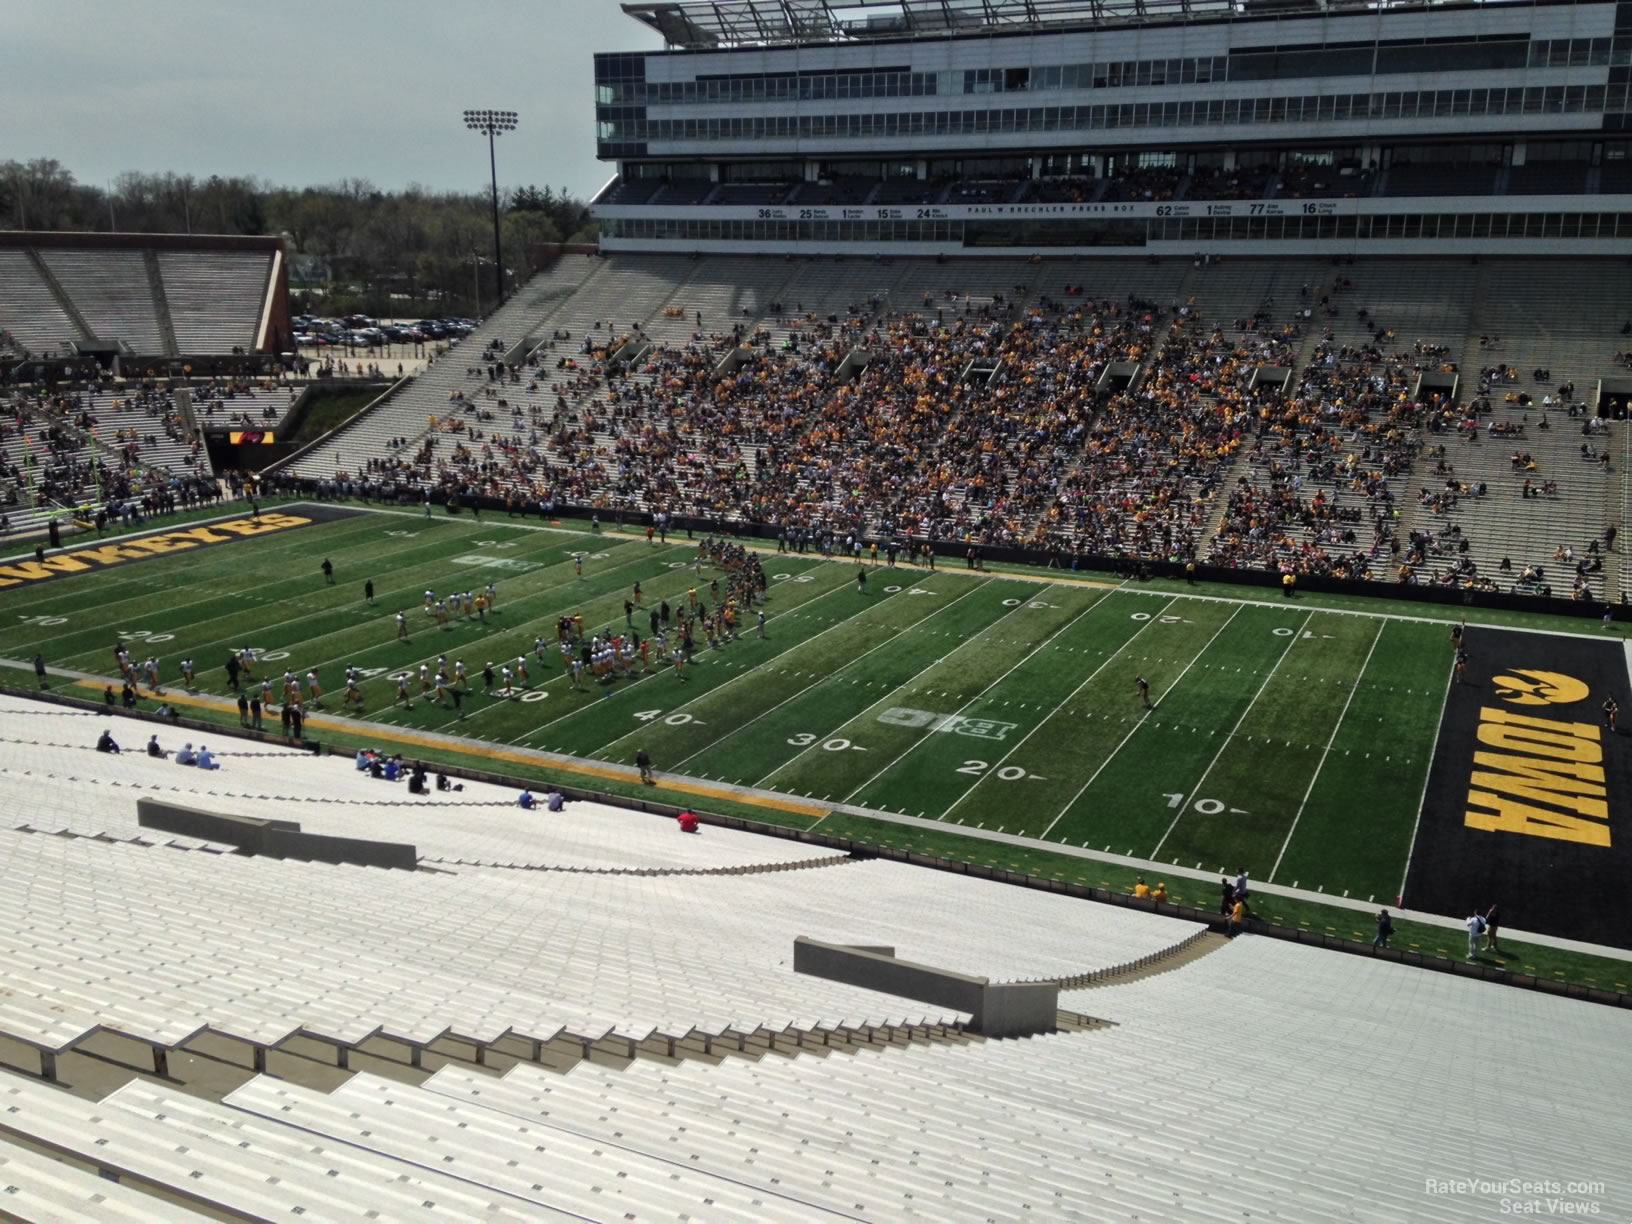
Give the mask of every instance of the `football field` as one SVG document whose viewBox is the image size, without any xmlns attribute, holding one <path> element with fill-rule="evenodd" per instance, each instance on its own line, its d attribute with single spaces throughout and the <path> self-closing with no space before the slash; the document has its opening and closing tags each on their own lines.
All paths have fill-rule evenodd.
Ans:
<svg viewBox="0 0 1632 1224">
<path fill-rule="evenodd" d="M 196 548 L 123 546 L 76 570 L 49 569 L 1 592 L 0 657 L 25 660 L 40 650 L 53 667 L 112 677 L 114 640 L 125 640 L 137 660 L 156 653 L 167 685 L 177 684 L 179 659 L 194 659 L 200 693 L 228 695 L 227 654 L 249 645 L 270 673 L 318 671 L 333 714 L 346 665 L 363 669 L 368 722 L 626 765 L 644 747 L 661 773 L 747 786 L 847 810 L 911 815 L 1211 871 L 1248 867 L 1256 878 L 1389 902 L 1401 891 L 1453 661 L 1447 624 L 1310 608 L 1298 600 L 1145 594 L 1106 582 L 1047 582 L 908 566 L 870 568 L 865 592 L 857 591 L 856 566 L 810 555 L 765 557 L 770 586 L 766 639 L 751 627 L 723 650 L 700 649 L 683 684 L 669 668 L 575 691 L 552 647 L 540 663 L 532 647 L 563 615 L 582 614 L 587 629 L 625 626 L 624 603 L 639 580 L 646 604 L 633 621 L 644 637 L 650 608 L 681 605 L 694 585 L 706 601 L 711 570 L 694 573 L 695 544 L 673 538 L 665 545 L 533 525 L 298 506 L 286 512 L 316 521 L 241 538 L 206 526 Z M 397 676 L 444 656 L 466 662 L 474 684 L 462 714 L 417 696 L 410 710 L 394 704 Z M 493 581 L 499 597 L 485 624 L 460 618 L 441 630 L 422 611 L 423 592 L 475 589 Z M 481 693 L 480 669 L 526 655 L 531 676 L 524 693 L 507 700 Z M 409 616 L 410 640 L 395 640 L 397 610 Z M 331 559 L 337 581 L 327 586 L 318 567 Z M 1142 706 L 1137 677 L 1148 680 L 1150 709 Z M 362 598 L 367 579 L 377 588 L 373 607 Z"/>
</svg>

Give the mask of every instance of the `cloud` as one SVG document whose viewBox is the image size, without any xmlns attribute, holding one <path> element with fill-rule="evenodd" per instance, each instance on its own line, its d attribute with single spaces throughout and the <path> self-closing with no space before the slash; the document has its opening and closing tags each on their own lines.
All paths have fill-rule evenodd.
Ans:
<svg viewBox="0 0 1632 1224">
<path fill-rule="evenodd" d="M 105 184 L 126 170 L 248 176 L 294 187 L 364 177 L 387 189 L 417 182 L 439 189 L 477 189 L 488 181 L 483 141 L 462 127 L 460 112 L 469 106 L 514 109 L 522 115 L 520 129 L 500 139 L 500 185 L 546 184 L 588 195 L 612 173 L 595 159 L 592 56 L 597 51 L 656 49 L 659 39 L 608 0 L 292 0 L 269 6 L 238 0 L 151 0 L 117 9 L 107 0 L 22 0 L 8 8 L 0 61 L 0 113 L 7 115 L 7 158 L 55 157 L 84 182 Z"/>
</svg>

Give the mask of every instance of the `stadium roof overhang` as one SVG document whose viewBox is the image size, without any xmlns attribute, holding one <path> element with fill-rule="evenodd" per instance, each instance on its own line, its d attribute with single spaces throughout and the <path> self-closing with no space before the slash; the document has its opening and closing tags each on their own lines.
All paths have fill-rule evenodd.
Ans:
<svg viewBox="0 0 1632 1224">
<path fill-rule="evenodd" d="M 669 47 L 696 50 L 813 44 L 841 44 L 874 40 L 970 36 L 1027 32 L 1046 33 L 1115 25 L 1361 11 L 1470 7 L 1506 3 L 1526 5 L 1549 0 L 637 0 L 622 4 L 623 11 L 659 33 Z"/>
<path fill-rule="evenodd" d="M 1227 19 L 1236 16 L 1324 12 L 1389 7 L 1435 7 L 1436 0 L 1402 4 L 1399 0 L 641 0 L 622 4 L 623 11 L 659 33 L 668 46 L 696 50 L 928 37 L 950 37 L 999 33 L 1042 32 L 1144 22 Z"/>
</svg>

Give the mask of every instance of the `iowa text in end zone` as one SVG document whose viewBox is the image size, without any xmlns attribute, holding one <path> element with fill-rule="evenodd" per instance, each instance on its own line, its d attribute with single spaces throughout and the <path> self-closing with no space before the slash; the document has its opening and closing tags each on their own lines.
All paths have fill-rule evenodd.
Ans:
<svg viewBox="0 0 1632 1224">
<path fill-rule="evenodd" d="M 1617 899 L 1632 871 L 1632 738 L 1607 724 L 1606 699 L 1625 709 L 1630 698 L 1627 659 L 1622 642 L 1481 628 L 1467 632 L 1468 663 L 1461 681 L 1451 685 L 1405 887 L 1405 904 L 1461 918 L 1497 903 L 1507 925 L 1593 942 L 1632 948 L 1632 913 Z"/>
</svg>

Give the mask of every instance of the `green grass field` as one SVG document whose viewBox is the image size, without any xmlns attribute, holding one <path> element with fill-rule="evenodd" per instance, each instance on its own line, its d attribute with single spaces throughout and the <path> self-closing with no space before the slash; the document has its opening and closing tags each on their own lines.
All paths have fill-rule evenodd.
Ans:
<svg viewBox="0 0 1632 1224">
<path fill-rule="evenodd" d="M 6 590 L 0 657 L 27 661 L 38 649 L 53 667 L 111 676 L 113 641 L 122 637 L 137 657 L 158 653 L 170 684 L 184 655 L 195 659 L 202 693 L 227 694 L 227 652 L 250 644 L 271 671 L 318 669 L 334 712 L 345 665 L 368 669 L 366 719 L 377 724 L 626 764 L 644 747 L 662 773 L 777 791 L 861 816 L 898 813 L 1211 871 L 1247 866 L 1257 879 L 1390 902 L 1400 889 L 1452 662 L 1446 625 L 1232 591 L 1233 598 L 905 567 L 870 571 L 866 594 L 857 593 L 854 566 L 803 556 L 769 557 L 768 637 L 700 651 L 684 685 L 668 670 L 587 692 L 573 691 L 556 663 L 538 664 L 531 646 L 562 614 L 582 613 L 589 628 L 623 624 L 623 601 L 640 580 L 648 606 L 681 602 L 692 584 L 694 545 L 672 539 L 667 547 L 498 520 L 359 513 L 332 522 Z M 533 681 L 517 700 L 472 695 L 463 718 L 428 701 L 393 708 L 394 676 L 445 654 L 479 669 L 527 653 Z M 441 631 L 420 612 L 422 592 L 470 588 L 497 581 L 499 602 L 487 625 L 460 621 Z M 394 640 L 396 609 L 410 616 L 411 641 Z M 1135 677 L 1148 678 L 1153 709 L 1141 710 Z M 339 581 L 327 587 L 318 569 L 327 556 Z M 376 606 L 361 598 L 366 578 L 376 582 Z M 586 552 L 582 579 L 572 560 Z"/>
</svg>

